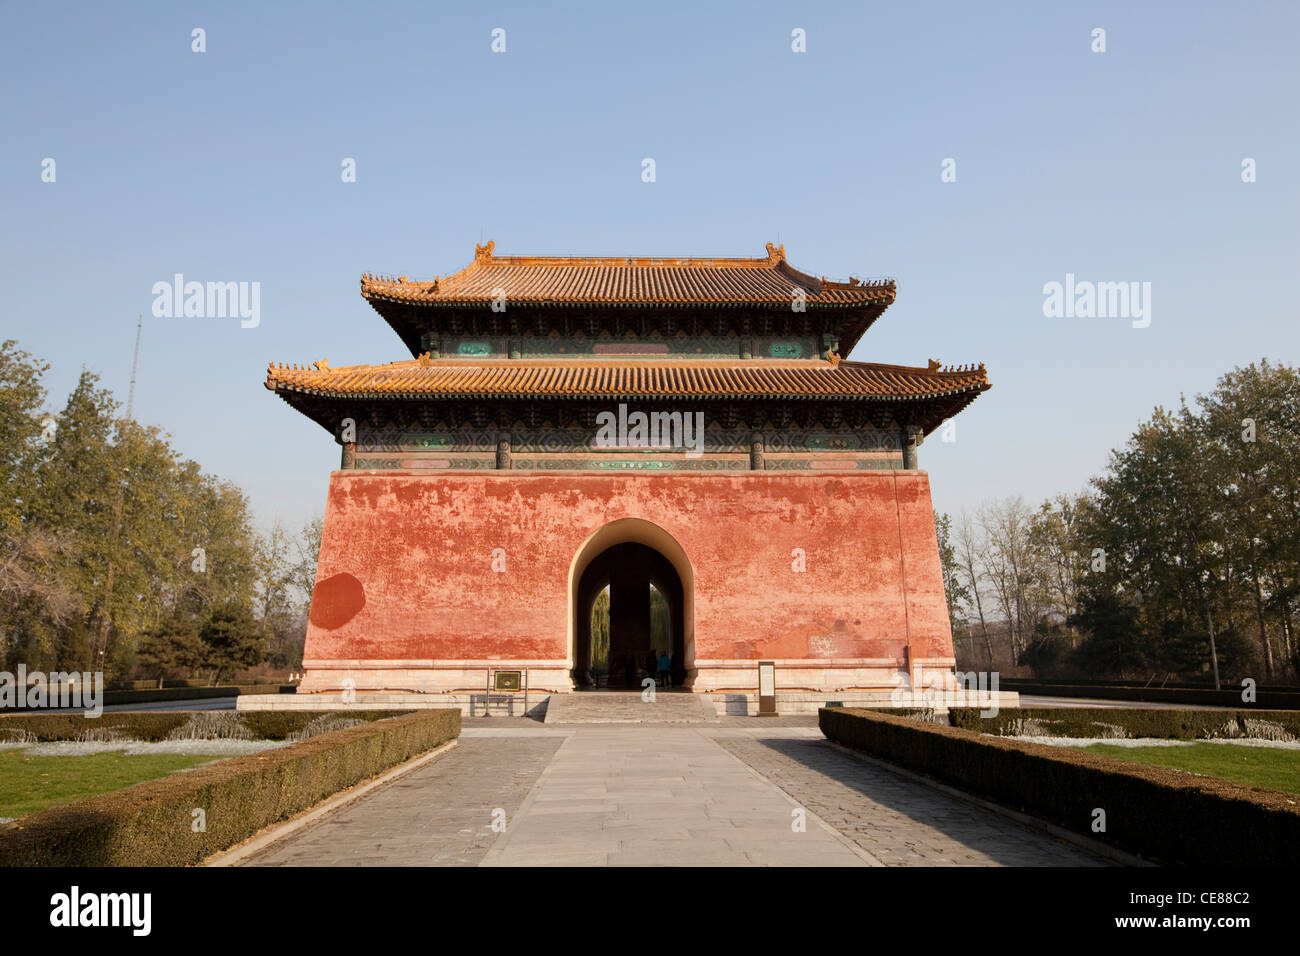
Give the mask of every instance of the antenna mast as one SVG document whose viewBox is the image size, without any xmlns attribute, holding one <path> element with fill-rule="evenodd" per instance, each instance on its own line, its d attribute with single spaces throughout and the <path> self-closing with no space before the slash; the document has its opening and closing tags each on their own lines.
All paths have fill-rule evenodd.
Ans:
<svg viewBox="0 0 1300 956">
<path fill-rule="evenodd" d="M 142 326 L 142 314 L 139 314 L 135 342 L 132 367 L 126 412 L 126 419 L 133 419 L 133 404 L 137 373 Z"/>
</svg>

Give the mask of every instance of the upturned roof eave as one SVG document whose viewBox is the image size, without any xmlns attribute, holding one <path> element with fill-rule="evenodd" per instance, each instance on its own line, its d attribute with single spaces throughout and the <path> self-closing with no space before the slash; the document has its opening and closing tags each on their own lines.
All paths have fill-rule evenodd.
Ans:
<svg viewBox="0 0 1300 956">
<path fill-rule="evenodd" d="M 690 401 L 789 401 L 822 400 L 874 402 L 894 402 L 936 400 L 966 394 L 977 396 L 992 387 L 990 383 L 916 394 L 900 393 L 869 394 L 842 392 L 763 392 L 745 391 L 701 393 L 681 392 L 613 391 L 559 391 L 545 392 L 473 390 L 461 391 L 414 392 L 361 391 L 352 392 L 330 391 L 289 383 L 268 382 L 266 387 L 280 395 L 298 394 L 331 401 L 394 401 L 405 402 L 471 400 L 580 400 L 584 401 L 633 399 L 646 401 L 667 400 Z"/>
</svg>

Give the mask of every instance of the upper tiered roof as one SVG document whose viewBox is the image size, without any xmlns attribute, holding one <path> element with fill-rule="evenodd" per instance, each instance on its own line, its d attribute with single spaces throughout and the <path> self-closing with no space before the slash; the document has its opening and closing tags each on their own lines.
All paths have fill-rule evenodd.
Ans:
<svg viewBox="0 0 1300 956">
<path fill-rule="evenodd" d="M 793 299 L 801 292 L 805 308 L 811 312 L 834 310 L 841 314 L 829 324 L 838 331 L 842 351 L 845 355 L 865 330 L 896 298 L 896 283 L 892 279 L 838 282 L 800 272 L 786 261 L 784 247 L 768 243 L 765 258 L 696 258 L 495 256 L 495 242 L 476 246 L 473 261 L 460 271 L 428 281 L 411 281 L 406 277 L 362 276 L 361 294 L 390 322 L 408 344 L 418 340 L 409 327 L 414 319 L 409 309 L 486 307 L 504 291 L 507 307 L 534 306 L 623 308 L 656 307 L 775 309 L 790 312 Z"/>
</svg>

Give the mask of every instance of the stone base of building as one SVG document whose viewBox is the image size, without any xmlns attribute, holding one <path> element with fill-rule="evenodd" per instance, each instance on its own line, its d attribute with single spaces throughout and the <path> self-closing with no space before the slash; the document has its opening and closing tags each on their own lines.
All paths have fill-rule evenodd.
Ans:
<svg viewBox="0 0 1300 956">
<path fill-rule="evenodd" d="M 488 690 L 492 671 L 519 670 L 526 675 L 528 688 L 539 693 L 578 692 L 568 660 L 419 661 L 309 661 L 304 662 L 306 672 L 297 694 L 335 694 L 350 690 L 360 693 L 402 693 L 435 694 L 475 693 Z M 891 659 L 808 660 L 775 658 L 777 691 L 824 693 L 891 691 L 897 687 L 946 690 L 956 687 L 952 657 L 912 661 Z M 752 660 L 698 660 L 688 671 L 683 687 L 696 693 L 757 692 L 759 662 Z"/>
<path fill-rule="evenodd" d="M 853 709 L 882 709 L 905 708 L 930 709 L 941 715 L 955 707 L 974 707 L 984 710 L 1019 707 L 1019 695 L 1015 692 L 972 692 L 922 693 L 883 691 L 845 692 L 833 696 L 823 693 L 777 692 L 776 709 L 779 716 L 815 715 L 822 707 L 835 706 Z M 719 693 L 710 695 L 719 716 L 757 716 L 759 711 L 758 694 Z"/>
<path fill-rule="evenodd" d="M 872 691 L 845 691 L 834 694 L 779 690 L 776 696 L 777 713 L 782 716 L 811 715 L 827 705 L 867 709 L 918 708 L 933 709 L 939 715 L 954 707 L 976 707 L 982 710 L 1019 707 L 1019 695 L 1014 692 L 974 692 L 950 691 L 942 693 L 879 689 Z M 482 692 L 464 693 L 361 693 L 345 695 L 339 692 L 294 694 L 240 695 L 235 708 L 240 711 L 371 710 L 459 709 L 464 716 L 484 716 Z M 552 693 L 531 691 L 526 698 L 522 693 L 492 705 L 491 716 L 543 716 Z M 758 715 L 758 693 L 720 692 L 705 695 L 719 716 L 745 717 Z M 591 698 L 598 700 L 605 695 L 596 692 Z"/>
<path fill-rule="evenodd" d="M 482 691 L 473 693 L 444 694 L 400 692 L 343 694 L 339 693 L 240 695 L 236 700 L 236 711 L 392 711 L 438 709 L 459 709 L 464 716 L 483 716 Z M 538 717 L 544 716 L 546 703 L 551 693 L 529 693 L 526 702 L 521 692 L 513 701 L 492 704 L 491 716 Z"/>
<path fill-rule="evenodd" d="M 336 694 L 348 689 L 360 693 L 404 693 L 427 694 L 481 693 L 488 689 L 489 672 L 516 670 L 526 672 L 529 689 L 540 694 L 567 692 L 574 688 L 567 660 L 506 660 L 421 661 L 355 660 L 304 661 L 305 675 L 298 689 L 298 695 Z"/>
</svg>

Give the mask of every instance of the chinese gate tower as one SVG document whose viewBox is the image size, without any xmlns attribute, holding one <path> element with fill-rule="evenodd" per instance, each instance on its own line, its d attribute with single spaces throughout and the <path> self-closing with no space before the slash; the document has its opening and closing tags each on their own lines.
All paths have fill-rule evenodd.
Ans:
<svg viewBox="0 0 1300 956">
<path fill-rule="evenodd" d="M 894 281 L 827 281 L 792 268 L 779 245 L 760 258 L 585 258 L 496 256 L 490 242 L 460 271 L 425 282 L 365 275 L 361 294 L 398 335 L 413 358 L 384 365 L 270 367 L 265 386 L 332 434 L 342 448 L 340 469 L 332 472 L 299 693 L 336 692 L 351 678 L 357 691 L 458 693 L 482 689 L 486 668 L 527 668 L 532 689 L 559 692 L 626 685 L 643 675 L 650 653 L 669 655 L 676 688 L 755 693 L 758 660 L 775 660 L 778 691 L 840 693 L 891 688 L 902 675 L 955 665 L 927 476 L 916 465 L 922 439 L 990 387 L 983 367 L 905 367 L 842 360 L 896 298 Z"/>
</svg>

